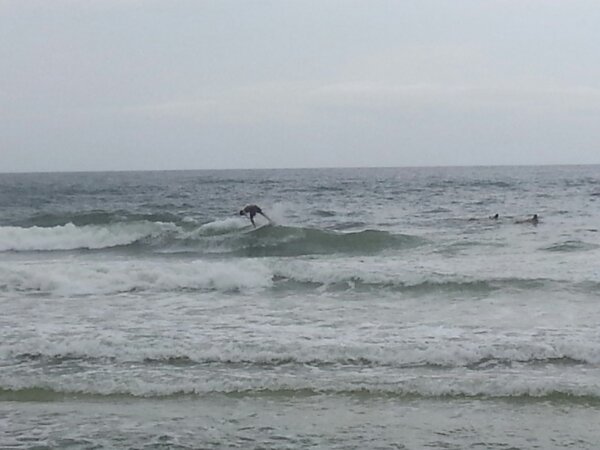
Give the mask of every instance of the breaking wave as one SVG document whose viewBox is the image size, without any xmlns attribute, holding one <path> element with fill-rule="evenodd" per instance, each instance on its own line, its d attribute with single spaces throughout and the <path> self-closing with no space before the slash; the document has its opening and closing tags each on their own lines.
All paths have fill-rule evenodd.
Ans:
<svg viewBox="0 0 600 450">
<path fill-rule="evenodd" d="M 82 225 L 71 223 L 49 227 L 18 227 L 10 226 L 0 227 L 0 251 L 54 251 L 115 249 L 174 253 L 181 252 L 218 253 L 252 257 L 269 256 L 295 256 L 315 254 L 372 254 L 388 249 L 409 248 L 419 244 L 422 240 L 414 236 L 394 234 L 385 231 L 373 230 L 346 233 L 308 228 L 281 226 L 267 226 L 253 230 L 244 221 L 237 219 L 224 219 L 191 229 L 169 222 L 140 221 Z"/>
<path fill-rule="evenodd" d="M 491 399 L 516 399 L 537 402 L 553 401 L 563 403 L 579 402 L 600 403 L 600 388 L 596 385 L 580 385 L 563 380 L 545 379 L 523 380 L 508 376 L 493 378 L 457 379 L 439 379 L 421 376 L 392 382 L 344 381 L 325 380 L 320 382 L 315 380 L 289 378 L 273 383 L 258 378 L 246 381 L 236 380 L 225 381 L 209 380 L 202 382 L 183 381 L 166 384 L 148 380 L 133 380 L 116 382 L 115 380 L 34 382 L 17 381 L 0 386 L 0 401 L 57 401 L 71 397 L 87 397 L 148 398 L 199 397 L 217 394 L 234 396 L 301 397 L 320 395 L 335 395 L 381 397 L 439 398 L 458 399 L 472 398 Z"/>
<path fill-rule="evenodd" d="M 61 264 L 32 264 L 16 266 L 0 263 L 0 290 L 11 292 L 30 292 L 43 294 L 68 295 L 101 295 L 131 292 L 212 291 L 228 292 L 241 290 L 264 289 L 272 286 L 272 274 L 266 266 L 258 264 L 248 265 L 240 261 L 218 262 L 196 261 L 167 264 L 158 262 L 128 262 Z"/>
<path fill-rule="evenodd" d="M 216 394 L 296 396 L 325 394 L 436 397 L 516 398 L 570 401 L 586 400 L 600 402 L 600 386 L 597 382 L 600 354 L 593 344 L 584 339 L 529 341 L 508 334 L 475 340 L 449 341 L 441 338 L 425 346 L 418 344 L 380 344 L 361 342 L 343 345 L 323 342 L 317 345 L 292 342 L 286 345 L 274 342 L 257 347 L 251 343 L 225 343 L 217 345 L 202 341 L 173 344 L 166 340 L 125 345 L 119 338 L 87 339 L 52 341 L 42 338 L 0 345 L 0 358 L 18 369 L 4 371 L 0 376 L 0 400 L 35 401 L 59 399 L 66 396 L 112 396 L 157 398 L 177 396 L 199 396 Z"/>
<path fill-rule="evenodd" d="M 45 251 L 87 249 L 102 249 L 130 245 L 145 239 L 156 239 L 177 232 L 178 227 L 170 223 L 154 222 L 138 222 L 136 223 L 120 223 L 109 225 L 91 225 L 77 226 L 72 223 L 51 227 L 0 227 L 0 251 Z"/>
<path fill-rule="evenodd" d="M 517 365 L 531 365 L 545 368 L 584 365 L 594 367 L 600 365 L 600 351 L 594 345 L 575 338 L 565 341 L 527 342 L 508 336 L 493 337 L 450 342 L 440 338 L 433 340 L 426 346 L 414 343 L 396 344 L 347 343 L 343 345 L 322 343 L 307 345 L 286 345 L 264 344 L 260 349 L 250 344 L 232 343 L 217 346 L 199 342 L 181 343 L 174 348 L 173 343 L 157 342 L 150 344 L 130 344 L 126 346 L 106 338 L 101 342 L 92 339 L 62 340 L 51 342 L 35 339 L 24 342 L 0 345 L 0 358 L 26 362 L 41 362 L 48 365 L 72 362 L 84 362 L 97 365 L 138 363 L 155 367 L 212 365 L 237 366 L 259 366 L 263 368 L 286 366 L 310 366 L 319 368 L 351 367 L 404 369 L 419 368 L 443 369 L 464 368 L 475 371 L 483 371 Z"/>
<path fill-rule="evenodd" d="M 337 266 L 333 263 L 320 264 L 316 261 L 276 260 L 256 260 L 251 263 L 239 259 L 217 260 L 193 260 L 172 260 L 168 264 L 159 260 L 113 261 L 82 261 L 77 264 L 49 262 L 18 264 L 0 263 L 0 292 L 16 292 L 65 296 L 107 295 L 123 293 L 213 291 L 228 292 L 273 290 L 287 292 L 301 291 L 334 292 L 346 291 L 365 292 L 402 292 L 414 295 L 440 295 L 444 296 L 458 294 L 474 296 L 488 295 L 495 291 L 514 291 L 574 289 L 586 293 L 596 292 L 598 284 L 589 282 L 567 283 L 555 280 L 516 278 L 480 279 L 456 275 L 416 275 L 406 271 L 400 273 L 391 260 L 388 266 L 363 267 L 359 264 L 347 267 Z"/>
</svg>

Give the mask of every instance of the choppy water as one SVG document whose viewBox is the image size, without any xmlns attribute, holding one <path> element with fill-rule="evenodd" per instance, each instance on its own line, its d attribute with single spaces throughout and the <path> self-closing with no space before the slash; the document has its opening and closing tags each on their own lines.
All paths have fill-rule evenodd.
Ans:
<svg viewBox="0 0 600 450">
<path fill-rule="evenodd" d="M 578 448 L 597 448 L 600 442 L 600 204 L 600 166 L 577 167 L 367 169 L 0 175 L 0 448 Z M 237 212 L 246 203 L 259 203 L 277 224 L 254 229 Z M 538 225 L 514 223 L 536 213 L 541 217 Z"/>
</svg>

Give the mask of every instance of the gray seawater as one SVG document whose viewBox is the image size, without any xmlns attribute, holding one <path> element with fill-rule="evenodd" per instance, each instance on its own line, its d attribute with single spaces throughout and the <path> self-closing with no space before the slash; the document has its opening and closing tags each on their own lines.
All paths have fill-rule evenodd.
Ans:
<svg viewBox="0 0 600 450">
<path fill-rule="evenodd" d="M 86 448 L 296 448 L 597 449 L 600 439 L 600 166 L 547 167 L 354 169 L 46 174 L 1 174 L 0 183 L 0 449 Z M 236 212 L 246 203 L 258 203 L 277 224 L 254 229 Z M 536 213 L 540 224 L 515 223 Z"/>
</svg>

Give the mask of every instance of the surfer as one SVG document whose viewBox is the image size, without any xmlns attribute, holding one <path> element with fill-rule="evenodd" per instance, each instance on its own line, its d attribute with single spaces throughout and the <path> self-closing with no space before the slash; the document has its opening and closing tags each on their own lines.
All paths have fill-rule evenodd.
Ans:
<svg viewBox="0 0 600 450">
<path fill-rule="evenodd" d="M 239 211 L 240 216 L 245 216 L 248 214 L 250 219 L 253 226 L 256 227 L 256 225 L 254 221 L 254 217 L 258 214 L 262 215 L 264 217 L 268 220 L 270 224 L 272 223 L 271 219 L 265 214 L 264 214 L 259 206 L 253 204 L 245 206 L 240 212 Z"/>
<path fill-rule="evenodd" d="M 489 216 L 488 219 L 493 220 L 498 220 L 499 218 L 499 214 L 497 213 L 492 216 Z M 476 218 L 469 218 L 468 221 L 470 221 L 470 222 L 483 220 L 484 219 Z"/>
<path fill-rule="evenodd" d="M 539 215 L 535 214 L 529 219 L 521 220 L 522 221 L 518 221 L 515 223 L 521 224 L 530 223 L 534 225 L 537 225 L 539 221 L 538 216 Z"/>
</svg>

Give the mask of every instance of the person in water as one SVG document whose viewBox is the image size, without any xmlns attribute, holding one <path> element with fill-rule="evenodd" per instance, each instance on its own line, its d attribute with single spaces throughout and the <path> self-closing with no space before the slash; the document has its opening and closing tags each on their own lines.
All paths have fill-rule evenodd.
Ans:
<svg viewBox="0 0 600 450">
<path fill-rule="evenodd" d="M 522 220 L 520 221 L 515 222 L 521 224 L 527 223 L 530 223 L 534 225 L 537 225 L 539 221 L 538 216 L 539 215 L 535 214 L 529 219 Z"/>
<path fill-rule="evenodd" d="M 266 218 L 269 222 L 270 223 L 272 223 L 271 219 L 265 214 L 264 214 L 259 206 L 253 204 L 245 206 L 240 212 L 239 211 L 240 216 L 244 216 L 249 215 L 249 217 L 253 226 L 256 227 L 256 225 L 254 221 L 254 217 L 258 214 L 259 214 Z"/>
<path fill-rule="evenodd" d="M 497 212 L 495 215 L 487 217 L 489 218 L 487 219 L 493 220 L 497 220 L 499 219 L 499 215 Z M 479 221 L 483 219 L 475 218 L 470 218 L 467 220 L 471 222 L 474 221 Z"/>
</svg>

